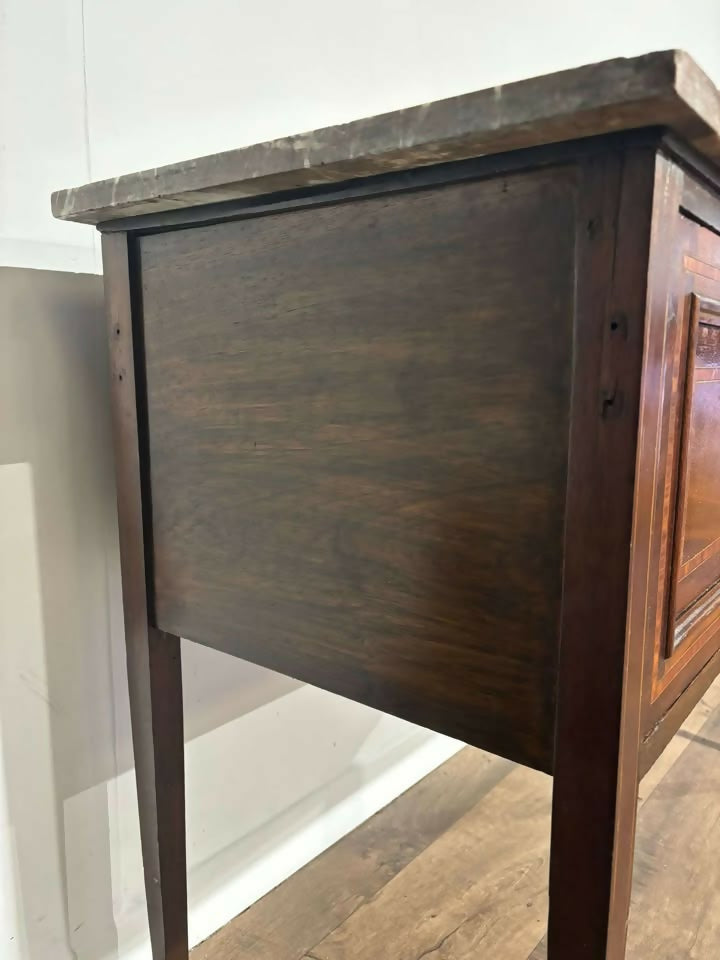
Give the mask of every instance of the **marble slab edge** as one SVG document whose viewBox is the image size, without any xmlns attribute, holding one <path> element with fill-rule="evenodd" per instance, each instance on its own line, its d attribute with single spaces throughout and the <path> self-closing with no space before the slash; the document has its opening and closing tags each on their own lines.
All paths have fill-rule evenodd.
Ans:
<svg viewBox="0 0 720 960">
<path fill-rule="evenodd" d="M 59 219 L 94 224 L 119 218 L 245 198 L 274 192 L 332 183 L 388 172 L 650 126 L 668 127 L 706 157 L 720 165 L 720 92 L 689 55 L 672 49 L 629 59 L 616 59 L 470 93 L 335 126 L 54 192 L 51 212 Z"/>
</svg>

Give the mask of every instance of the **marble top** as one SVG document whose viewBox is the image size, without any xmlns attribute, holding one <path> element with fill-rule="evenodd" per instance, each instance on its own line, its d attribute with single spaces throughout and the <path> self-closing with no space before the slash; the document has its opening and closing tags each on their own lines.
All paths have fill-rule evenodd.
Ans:
<svg viewBox="0 0 720 960">
<path fill-rule="evenodd" d="M 668 127 L 706 157 L 720 165 L 720 92 L 689 55 L 681 51 L 663 51 L 629 59 L 616 59 L 479 91 L 289 137 L 57 191 L 52 197 L 52 214 L 61 219 L 95 224 L 114 219 L 232 200 L 438 163 L 475 157 L 590 136 L 651 126 Z"/>
</svg>

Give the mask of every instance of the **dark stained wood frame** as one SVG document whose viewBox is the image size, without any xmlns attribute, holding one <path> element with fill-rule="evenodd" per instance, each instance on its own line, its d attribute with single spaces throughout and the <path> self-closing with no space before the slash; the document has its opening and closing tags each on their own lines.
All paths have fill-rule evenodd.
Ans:
<svg viewBox="0 0 720 960">
<path fill-rule="evenodd" d="M 635 502 L 647 496 L 655 479 L 646 467 L 657 454 L 657 422 L 639 415 L 647 392 L 663 390 L 659 352 L 665 348 L 652 334 L 653 318 L 667 316 L 667 283 L 679 247 L 668 227 L 683 213 L 720 230 L 720 202 L 683 171 L 694 159 L 671 141 L 662 155 L 658 131 L 644 131 L 407 173 L 319 191 L 296 191 L 281 198 L 146 216 L 102 226 L 112 374 L 112 393 L 128 667 L 146 884 L 153 954 L 159 960 L 184 960 L 188 951 L 180 649 L 178 638 L 156 630 L 150 589 L 152 556 L 152 529 L 146 442 L 144 364 L 141 323 L 134 320 L 133 235 L 246 216 L 298 205 L 347 201 L 379 190 L 428 188 L 456 177 L 491 175 L 551 163 L 576 161 L 581 179 L 577 221 L 577 269 L 575 349 L 556 724 L 548 950 L 551 960 L 623 960 L 630 895 L 638 780 L 720 670 L 720 653 L 692 675 L 679 696 L 657 717 L 643 709 L 652 671 L 652 642 L 657 605 L 648 602 L 653 583 L 666 584 L 668 573 L 656 538 L 668 535 L 655 527 L 650 514 L 634 511 Z M 596 493 L 592 502 L 585 494 L 591 483 Z"/>
</svg>

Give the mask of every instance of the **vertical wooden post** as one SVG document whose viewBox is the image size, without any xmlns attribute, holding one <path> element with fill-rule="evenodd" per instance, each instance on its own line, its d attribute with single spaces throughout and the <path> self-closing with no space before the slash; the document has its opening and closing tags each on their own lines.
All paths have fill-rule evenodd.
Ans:
<svg viewBox="0 0 720 960">
<path fill-rule="evenodd" d="M 125 233 L 103 234 L 102 243 L 110 349 L 111 391 L 119 521 L 119 531 L 129 689 L 142 844 L 151 941 L 154 960 L 188 960 L 182 685 L 179 639 L 150 626 L 148 581 L 150 532 L 149 493 L 142 474 L 147 467 L 144 431 L 145 402 L 140 318 L 133 318 L 128 238 Z"/>
<path fill-rule="evenodd" d="M 628 618 L 636 456 L 645 325 L 646 284 L 654 191 L 655 150 L 639 148 L 585 163 L 579 203 L 576 320 L 564 578 L 555 752 L 548 944 L 548 960 L 623 960 L 631 890 L 638 782 L 642 648 L 638 635 L 629 639 Z"/>
</svg>

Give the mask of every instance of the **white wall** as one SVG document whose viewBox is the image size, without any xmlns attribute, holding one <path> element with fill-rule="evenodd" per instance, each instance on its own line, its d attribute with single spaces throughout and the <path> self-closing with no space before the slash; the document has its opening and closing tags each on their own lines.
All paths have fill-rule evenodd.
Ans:
<svg viewBox="0 0 720 960">
<path fill-rule="evenodd" d="M 49 190 L 603 58 L 681 45 L 720 83 L 720 2 L 696 0 L 690 13 L 675 0 L 609 0 L 604 4 L 406 0 L 259 4 L 240 0 L 123 0 L 0 0 L 0 265 L 70 271 L 100 271 L 93 230 L 49 218 Z M 148 957 L 126 694 L 100 281 L 96 278 L 0 268 L 0 959 L 5 960 L 97 960 Z M 456 744 L 372 711 L 197 646 L 185 643 L 191 933 L 198 940 L 454 751 Z"/>
<path fill-rule="evenodd" d="M 56 269 L 100 271 L 99 258 L 94 258 L 92 232 L 73 230 L 71 225 L 55 221 L 49 216 L 48 195 L 60 178 L 71 181 L 86 178 L 90 174 L 84 90 L 83 22 L 81 0 L 0 0 L 0 264 Z"/>
</svg>

